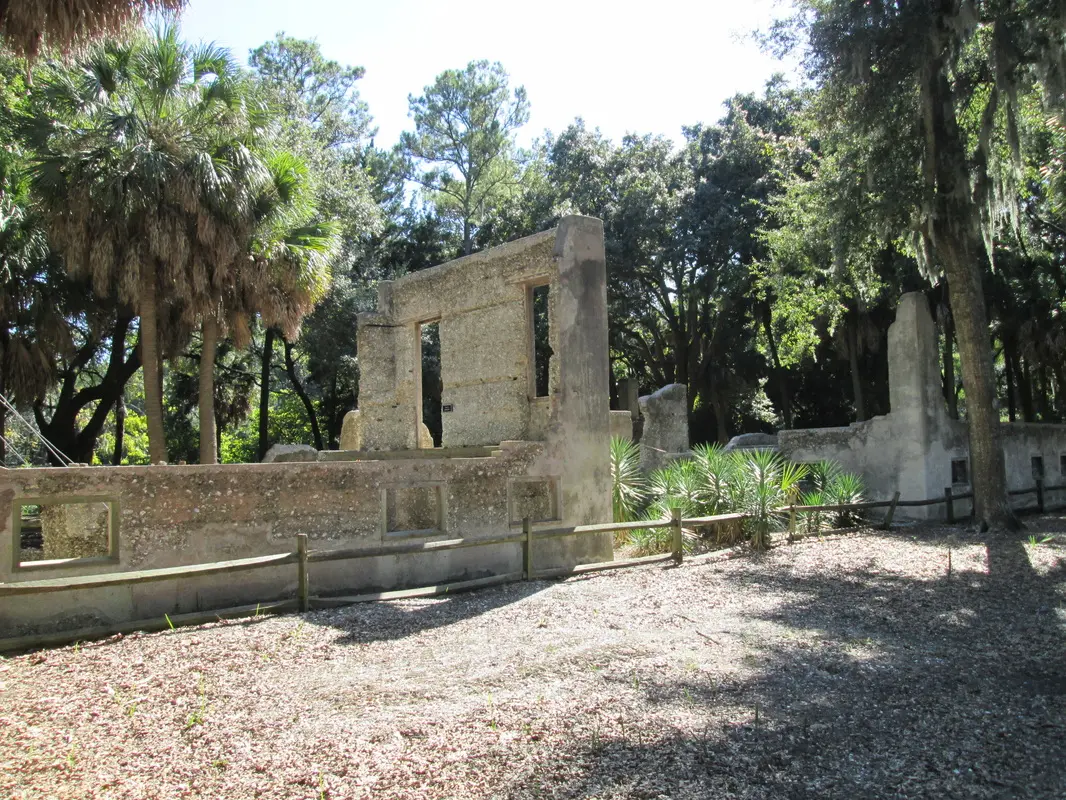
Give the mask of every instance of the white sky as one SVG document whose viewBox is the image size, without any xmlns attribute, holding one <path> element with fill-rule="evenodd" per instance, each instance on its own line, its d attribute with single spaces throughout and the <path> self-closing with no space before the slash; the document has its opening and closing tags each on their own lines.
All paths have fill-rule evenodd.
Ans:
<svg viewBox="0 0 1066 800">
<path fill-rule="evenodd" d="M 525 84 L 531 104 L 531 120 L 518 139 L 524 145 L 547 128 L 558 132 L 579 116 L 617 141 L 625 132 L 660 133 L 679 140 L 682 125 L 715 121 L 722 115 L 721 103 L 736 92 L 759 91 L 772 73 L 789 69 L 762 52 L 747 36 L 784 11 L 777 0 L 662 0 L 629 4 L 599 0 L 545 0 L 523 3 L 506 0 L 384 0 L 371 2 L 327 0 L 190 0 L 181 22 L 186 39 L 218 42 L 245 63 L 248 51 L 282 31 L 300 38 L 317 39 L 325 55 L 344 64 L 365 66 L 366 74 L 359 87 L 380 131 L 376 142 L 379 147 L 391 146 L 409 123 L 406 96 L 419 93 L 444 69 L 462 67 L 475 58 L 502 62 L 515 85 Z"/>
</svg>

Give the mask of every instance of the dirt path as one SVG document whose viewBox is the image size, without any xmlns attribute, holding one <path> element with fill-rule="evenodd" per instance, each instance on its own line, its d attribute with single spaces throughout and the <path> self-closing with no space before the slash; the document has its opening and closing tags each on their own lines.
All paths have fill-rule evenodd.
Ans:
<svg viewBox="0 0 1066 800">
<path fill-rule="evenodd" d="M 1066 798 L 1066 533 L 1045 544 L 971 538 L 959 530 L 925 528 L 884 535 L 868 532 L 780 547 L 768 554 L 674 568 L 642 568 L 556 583 L 519 584 L 444 599 L 395 602 L 144 635 L 0 660 L 0 796 L 18 798 L 708 798 Z M 1033 530 L 1066 531 L 1066 521 L 1050 517 L 1028 523 Z"/>
</svg>

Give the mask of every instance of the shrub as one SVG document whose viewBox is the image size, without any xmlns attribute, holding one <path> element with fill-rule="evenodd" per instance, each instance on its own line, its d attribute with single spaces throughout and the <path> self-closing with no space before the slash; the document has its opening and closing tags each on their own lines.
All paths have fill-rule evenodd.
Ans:
<svg viewBox="0 0 1066 800">
<path fill-rule="evenodd" d="M 735 510 L 749 514 L 746 524 L 749 540 L 755 549 L 764 551 L 769 545 L 771 531 L 781 528 L 785 519 L 780 509 L 796 501 L 799 495 L 800 482 L 808 472 L 806 466 L 789 462 L 770 450 L 754 450 L 739 452 L 738 457 L 741 461 L 738 471 L 740 505 Z"/>
<path fill-rule="evenodd" d="M 638 444 L 621 437 L 612 437 L 610 447 L 612 490 L 613 522 L 625 522 L 635 520 L 645 504 L 647 494 L 645 481 L 640 469 L 640 453 Z"/>
<path fill-rule="evenodd" d="M 638 470 L 639 447 L 625 440 L 612 440 L 612 475 L 614 479 L 614 510 L 616 522 L 641 519 L 659 521 L 669 518 L 673 509 L 680 509 L 683 516 L 688 518 L 740 512 L 749 515 L 741 524 L 722 523 L 714 526 L 717 544 L 731 544 L 745 536 L 756 550 L 767 549 L 772 532 L 784 528 L 789 505 L 825 505 L 863 502 L 864 487 L 860 477 L 843 471 L 837 462 L 826 460 L 809 465 L 792 463 L 770 450 L 744 450 L 727 453 L 717 444 L 696 446 L 691 458 L 677 460 L 656 471 L 644 482 Z M 670 548 L 670 528 L 630 530 L 625 538 L 641 554 L 661 553 Z M 801 521 L 808 533 L 818 532 L 829 519 L 824 512 L 803 513 Z M 839 526 L 854 525 L 859 516 L 853 512 L 839 512 L 831 519 Z M 686 530 L 686 547 L 690 547 L 695 533 Z"/>
<path fill-rule="evenodd" d="M 856 504 L 864 502 L 864 485 L 861 477 L 855 474 L 842 471 L 835 475 L 826 492 L 830 499 L 830 503 L 835 505 Z M 849 527 L 858 524 L 861 520 L 861 514 L 855 511 L 840 511 L 835 513 L 835 523 L 837 527 Z"/>
</svg>

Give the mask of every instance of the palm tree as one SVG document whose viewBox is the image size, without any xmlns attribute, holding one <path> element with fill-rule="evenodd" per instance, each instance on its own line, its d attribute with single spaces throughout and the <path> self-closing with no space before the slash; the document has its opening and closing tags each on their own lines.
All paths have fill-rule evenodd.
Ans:
<svg viewBox="0 0 1066 800">
<path fill-rule="evenodd" d="M 213 349 L 224 296 L 251 245 L 258 222 L 257 205 L 272 176 L 256 149 L 265 121 L 246 100 L 241 72 L 226 52 L 212 45 L 192 47 L 180 41 L 174 27 L 163 26 L 128 43 L 100 46 L 75 70 L 52 68 L 44 74 L 38 111 L 28 127 L 39 153 L 34 178 L 55 246 L 63 253 L 71 276 L 90 276 L 95 291 L 138 309 L 151 462 L 166 461 L 162 402 L 160 320 L 176 320 L 184 331 L 201 325 L 206 343 Z M 182 330 L 167 330 L 170 341 L 180 339 Z M 213 371 L 213 358 L 207 357 L 203 368 Z"/>
<path fill-rule="evenodd" d="M 298 336 L 302 319 L 327 292 L 330 280 L 330 264 L 339 247 L 339 231 L 333 223 L 317 221 L 317 210 L 313 203 L 313 188 L 305 161 L 288 151 L 278 150 L 266 155 L 265 162 L 269 178 L 262 186 L 254 202 L 254 215 L 257 223 L 247 253 L 227 274 L 219 300 L 204 312 L 202 327 L 203 340 L 199 378 L 200 459 L 203 464 L 217 461 L 214 407 L 214 354 L 220 328 L 227 328 L 238 349 L 250 344 L 251 319 L 258 314 L 268 329 L 280 328 L 287 347 L 287 357 L 291 363 L 291 342 Z"/>
<path fill-rule="evenodd" d="M 68 52 L 92 39 L 117 34 L 148 11 L 179 11 L 187 0 L 61 0 L 57 2 L 42 2 L 38 0 L 0 0 L 0 39 L 14 54 L 35 58 L 43 45 L 58 48 L 64 52 Z"/>
</svg>

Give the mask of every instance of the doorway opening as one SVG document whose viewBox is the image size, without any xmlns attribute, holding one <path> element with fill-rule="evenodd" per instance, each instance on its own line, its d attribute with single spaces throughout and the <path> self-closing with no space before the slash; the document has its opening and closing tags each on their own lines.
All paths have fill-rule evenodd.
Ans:
<svg viewBox="0 0 1066 800">
<path fill-rule="evenodd" d="M 420 421 L 425 424 L 429 431 L 433 447 L 440 447 L 442 443 L 442 393 L 440 331 L 440 320 L 434 320 L 419 324 L 420 359 L 421 363 L 421 407 L 419 417 Z M 418 438 L 421 447 L 423 442 L 420 430 Z"/>
</svg>

